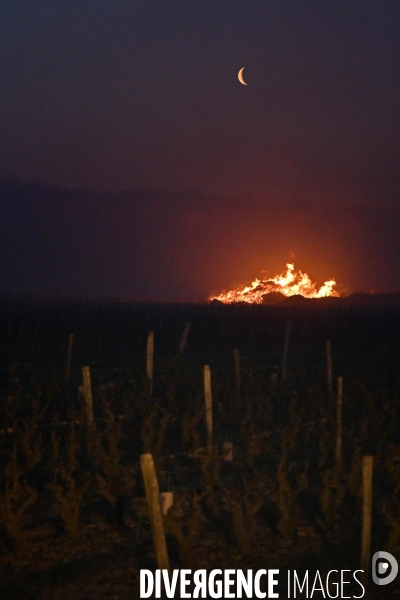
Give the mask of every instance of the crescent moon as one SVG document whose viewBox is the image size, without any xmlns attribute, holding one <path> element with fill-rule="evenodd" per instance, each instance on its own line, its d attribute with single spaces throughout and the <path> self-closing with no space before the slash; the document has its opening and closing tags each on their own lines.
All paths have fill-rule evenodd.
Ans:
<svg viewBox="0 0 400 600">
<path fill-rule="evenodd" d="M 241 84 L 246 85 L 248 84 L 244 81 L 243 75 L 244 67 L 240 69 L 238 73 L 238 78 Z"/>
</svg>

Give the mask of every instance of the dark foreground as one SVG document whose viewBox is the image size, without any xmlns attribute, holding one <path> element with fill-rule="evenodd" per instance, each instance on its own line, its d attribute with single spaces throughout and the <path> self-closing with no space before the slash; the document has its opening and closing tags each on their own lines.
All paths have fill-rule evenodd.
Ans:
<svg viewBox="0 0 400 600">
<path fill-rule="evenodd" d="M 361 597 L 362 590 L 351 574 L 360 568 L 362 516 L 362 456 L 374 456 L 371 553 L 388 550 L 400 563 L 400 307 L 345 303 L 267 306 L 137 305 L 116 303 L 0 302 L 0 598 L 120 599 L 139 598 L 139 570 L 156 568 L 139 460 L 142 453 L 153 453 L 161 491 L 173 491 L 175 503 L 164 519 L 170 561 L 172 568 L 203 569 L 280 569 L 279 598 L 287 598 L 286 572 L 296 570 L 300 580 L 308 569 L 310 581 L 308 594 L 297 593 L 297 597 L 328 598 L 325 582 L 329 570 L 347 570 L 349 583 L 340 597 Z M 207 453 L 202 366 L 210 365 L 213 397 L 213 449 Z M 77 391 L 82 382 L 82 366 L 91 366 L 95 426 L 88 427 L 83 398 Z M 400 598 L 400 577 L 387 586 L 368 585 L 367 598 Z M 146 372 L 146 341 L 149 330 L 155 333 L 154 388 L 151 395 Z M 342 456 L 337 460 L 337 376 L 343 376 Z M 292 320 L 285 382 L 282 373 L 282 358 L 287 321 Z M 327 383 L 326 340 L 331 340 L 333 363 L 332 392 Z M 186 322 L 192 324 L 182 358 L 176 360 L 180 339 Z M 70 376 L 65 378 L 69 333 L 74 333 Z M 235 377 L 233 350 L 239 349 L 240 388 Z M 223 442 L 233 443 L 233 461 L 224 460 Z M 311 590 L 317 570 L 326 589 Z"/>
</svg>

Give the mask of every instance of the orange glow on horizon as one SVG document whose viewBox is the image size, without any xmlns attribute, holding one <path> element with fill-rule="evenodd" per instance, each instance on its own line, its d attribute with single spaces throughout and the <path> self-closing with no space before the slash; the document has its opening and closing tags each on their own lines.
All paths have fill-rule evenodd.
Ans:
<svg viewBox="0 0 400 600">
<path fill-rule="evenodd" d="M 242 302 L 256 304 L 260 304 L 264 303 L 265 296 L 271 293 L 279 293 L 285 296 L 301 295 L 306 298 L 339 297 L 339 293 L 334 288 L 336 282 L 333 278 L 327 281 L 318 289 L 315 283 L 313 283 L 307 273 L 300 271 L 294 271 L 294 263 L 287 263 L 287 268 L 286 272 L 272 278 L 256 279 L 248 286 L 209 297 L 208 301 L 217 300 L 226 304 L 237 302 Z"/>
</svg>

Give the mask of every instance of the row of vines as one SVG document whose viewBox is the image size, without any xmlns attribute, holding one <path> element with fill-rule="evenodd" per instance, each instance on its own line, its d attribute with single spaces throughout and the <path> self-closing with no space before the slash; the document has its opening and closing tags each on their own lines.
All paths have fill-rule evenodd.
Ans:
<svg viewBox="0 0 400 600">
<path fill-rule="evenodd" d="M 139 569 L 155 565 L 139 460 L 141 453 L 153 454 L 161 491 L 174 491 L 174 503 L 164 519 L 172 565 L 193 568 L 265 566 L 265 560 L 296 568 L 358 568 L 361 548 L 362 455 L 374 454 L 372 551 L 384 549 L 400 557 L 400 447 L 399 440 L 400 402 L 396 385 L 372 382 L 367 373 L 345 374 L 343 388 L 343 451 L 340 463 L 335 459 L 336 419 L 336 397 L 327 391 L 325 365 L 290 367 L 285 381 L 271 376 L 271 367 L 251 359 L 250 352 L 241 363 L 241 387 L 239 397 L 235 390 L 234 362 L 211 365 L 212 379 L 214 432 L 212 452 L 206 450 L 206 426 L 201 367 L 185 355 L 179 363 L 168 355 L 157 363 L 154 393 L 150 394 L 145 372 L 145 348 L 142 363 L 130 368 L 92 371 L 94 424 L 87 424 L 84 402 L 75 381 L 65 382 L 63 364 L 51 374 L 35 374 L 28 364 L 9 363 L 1 392 L 0 418 L 0 555 L 30 557 L 35 529 L 46 523 L 44 545 L 61 536 L 78 541 L 86 525 L 99 519 L 131 538 Z M 225 460 L 223 443 L 233 443 L 233 461 Z"/>
</svg>

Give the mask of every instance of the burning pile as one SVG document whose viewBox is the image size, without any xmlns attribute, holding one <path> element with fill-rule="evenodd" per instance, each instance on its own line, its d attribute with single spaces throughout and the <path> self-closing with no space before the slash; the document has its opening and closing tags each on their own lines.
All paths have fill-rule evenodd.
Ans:
<svg viewBox="0 0 400 600">
<path fill-rule="evenodd" d="M 217 300 L 226 304 L 238 302 L 261 304 L 265 302 L 268 294 L 275 293 L 279 293 L 285 296 L 301 295 L 306 298 L 319 298 L 329 296 L 338 297 L 339 293 L 333 289 L 336 284 L 334 279 L 327 281 L 318 289 L 307 274 L 300 271 L 294 271 L 294 264 L 288 263 L 286 272 L 276 276 L 271 279 L 265 278 L 261 280 L 257 278 L 248 286 L 210 297 L 208 301 Z"/>
</svg>

